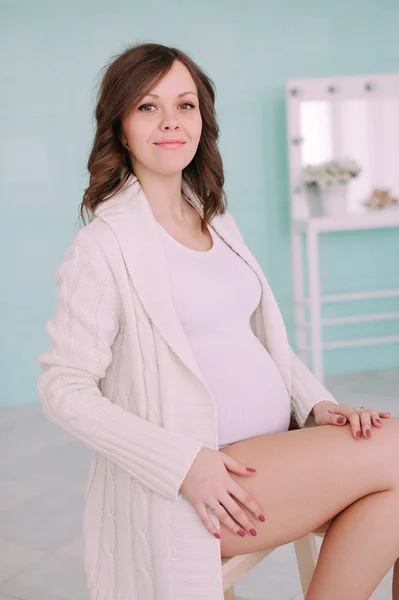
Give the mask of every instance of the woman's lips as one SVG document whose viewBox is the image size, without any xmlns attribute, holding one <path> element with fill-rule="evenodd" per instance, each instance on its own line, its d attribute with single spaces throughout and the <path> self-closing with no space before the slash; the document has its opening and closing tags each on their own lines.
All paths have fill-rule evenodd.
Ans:
<svg viewBox="0 0 399 600">
<path fill-rule="evenodd" d="M 157 143 L 154 145 L 167 149 L 176 149 L 181 147 L 186 143 L 184 142 L 166 142 L 162 143 Z"/>
</svg>

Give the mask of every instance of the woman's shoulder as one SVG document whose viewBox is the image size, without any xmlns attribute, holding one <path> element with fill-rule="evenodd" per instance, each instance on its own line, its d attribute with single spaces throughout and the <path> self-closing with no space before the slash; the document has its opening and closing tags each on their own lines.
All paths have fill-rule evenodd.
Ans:
<svg viewBox="0 0 399 600">
<path fill-rule="evenodd" d="M 80 229 L 75 235 L 64 254 L 64 259 L 63 264 L 59 266 L 59 270 L 65 271 L 69 269 L 74 270 L 77 264 L 86 264 L 85 268 L 91 272 L 96 280 L 104 283 L 113 285 L 114 279 L 110 267 L 109 254 L 114 247 L 115 241 L 111 229 L 100 219 L 95 218 Z"/>
<path fill-rule="evenodd" d="M 118 242 L 112 229 L 103 219 L 94 216 L 92 220 L 78 231 L 72 241 L 71 246 L 75 246 L 79 247 L 98 264 L 101 263 L 108 264 L 111 262 L 112 254 L 118 253 Z"/>
<path fill-rule="evenodd" d="M 100 246 L 105 246 L 113 236 L 112 232 L 108 225 L 101 219 L 95 216 L 87 225 L 86 223 L 76 234 L 72 242 L 74 244 L 84 247 L 89 251 L 95 251 Z"/>
</svg>

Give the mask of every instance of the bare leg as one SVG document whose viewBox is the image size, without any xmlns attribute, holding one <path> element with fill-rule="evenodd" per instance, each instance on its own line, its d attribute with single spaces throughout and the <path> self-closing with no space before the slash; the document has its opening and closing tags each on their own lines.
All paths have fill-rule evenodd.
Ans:
<svg viewBox="0 0 399 600">
<path fill-rule="evenodd" d="M 305 600 L 334 600 L 338 598 L 359 599 L 368 599 L 389 570 L 395 557 L 399 552 L 399 490 L 373 493 L 357 501 L 335 518 L 324 538 L 316 568 Z M 395 535 L 391 535 L 393 525 L 395 529 Z"/>
<path fill-rule="evenodd" d="M 254 525 L 259 535 L 241 538 L 233 533 L 221 521 L 220 528 L 223 557 L 277 546 L 294 540 L 318 528 L 322 524 L 333 519 L 323 542 L 318 563 L 307 596 L 307 600 L 367 600 L 399 555 L 399 474 L 396 467 L 399 456 L 399 419 L 384 422 L 382 429 L 373 428 L 371 439 L 354 440 L 349 429 L 330 426 L 312 428 L 261 436 L 230 445 L 222 450 L 243 463 L 257 468 L 257 474 L 252 478 L 244 478 L 230 473 L 233 479 L 261 504 L 266 516 L 266 523 L 261 523 L 238 501 Z"/>
</svg>

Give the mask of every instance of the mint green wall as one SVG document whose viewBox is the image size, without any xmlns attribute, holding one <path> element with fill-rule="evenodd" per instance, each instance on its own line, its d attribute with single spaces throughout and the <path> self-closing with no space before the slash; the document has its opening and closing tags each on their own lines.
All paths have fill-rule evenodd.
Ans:
<svg viewBox="0 0 399 600">
<path fill-rule="evenodd" d="M 125 46 L 138 41 L 154 41 L 183 48 L 212 76 L 218 88 L 217 107 L 222 133 L 221 148 L 225 163 L 229 204 L 247 242 L 269 278 L 286 321 L 290 339 L 294 342 L 292 292 L 290 263 L 286 137 L 284 87 L 288 78 L 391 72 L 399 68 L 399 11 L 397 0 L 353 0 L 349 2 L 258 0 L 244 3 L 240 0 L 219 0 L 196 2 L 177 0 L 136 2 L 132 0 L 66 2 L 2 0 L 0 4 L 1 64 L 1 176 L 3 283 L 1 298 L 2 332 L 1 355 L 3 406 L 36 402 L 37 355 L 49 346 L 44 324 L 54 309 L 55 284 L 52 276 L 75 234 L 78 205 L 87 182 L 86 165 L 92 133 L 92 114 L 97 74 L 106 62 Z M 398 233 L 378 231 L 330 236 L 322 242 L 324 283 L 327 291 L 373 288 L 375 284 L 399 288 L 397 261 L 399 254 Z M 399 345 L 325 353 L 328 373 L 399 366 Z M 384 331 L 398 332 L 398 322 L 380 325 L 358 326 L 333 334 L 383 335 Z M 390 310 L 394 303 L 385 301 L 384 309 Z M 366 309 L 381 310 L 373 302 Z"/>
</svg>

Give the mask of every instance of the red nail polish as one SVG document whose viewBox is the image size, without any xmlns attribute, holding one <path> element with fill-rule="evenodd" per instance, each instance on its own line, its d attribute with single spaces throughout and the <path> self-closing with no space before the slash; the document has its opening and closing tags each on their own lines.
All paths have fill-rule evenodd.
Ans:
<svg viewBox="0 0 399 600">
<path fill-rule="evenodd" d="M 257 534 L 256 530 L 252 528 L 252 529 L 249 530 L 249 532 L 250 532 L 252 536 L 256 536 Z"/>
<path fill-rule="evenodd" d="M 212 534 L 218 539 L 220 539 L 220 535 L 217 533 Z"/>
<path fill-rule="evenodd" d="M 359 431 L 356 432 L 356 436 L 359 440 L 361 437 L 361 432 Z"/>
<path fill-rule="evenodd" d="M 247 471 L 252 472 L 256 472 L 256 469 L 247 467 Z"/>
<path fill-rule="evenodd" d="M 265 518 L 263 514 L 260 514 L 262 515 L 258 515 L 260 516 L 258 517 L 261 522 L 264 522 L 265 520 Z"/>
<path fill-rule="evenodd" d="M 345 421 L 344 417 L 339 417 L 337 420 L 338 423 L 340 424 L 344 423 L 344 419 Z"/>
<path fill-rule="evenodd" d="M 366 437 L 369 438 L 370 438 L 371 434 L 371 431 L 370 430 L 366 430 Z"/>
<path fill-rule="evenodd" d="M 376 422 L 379 424 L 381 424 L 381 420 L 380 419 L 376 419 Z"/>
<path fill-rule="evenodd" d="M 245 532 L 241 529 L 237 531 L 237 534 L 241 536 L 242 537 L 246 536 L 245 535 Z"/>
</svg>

